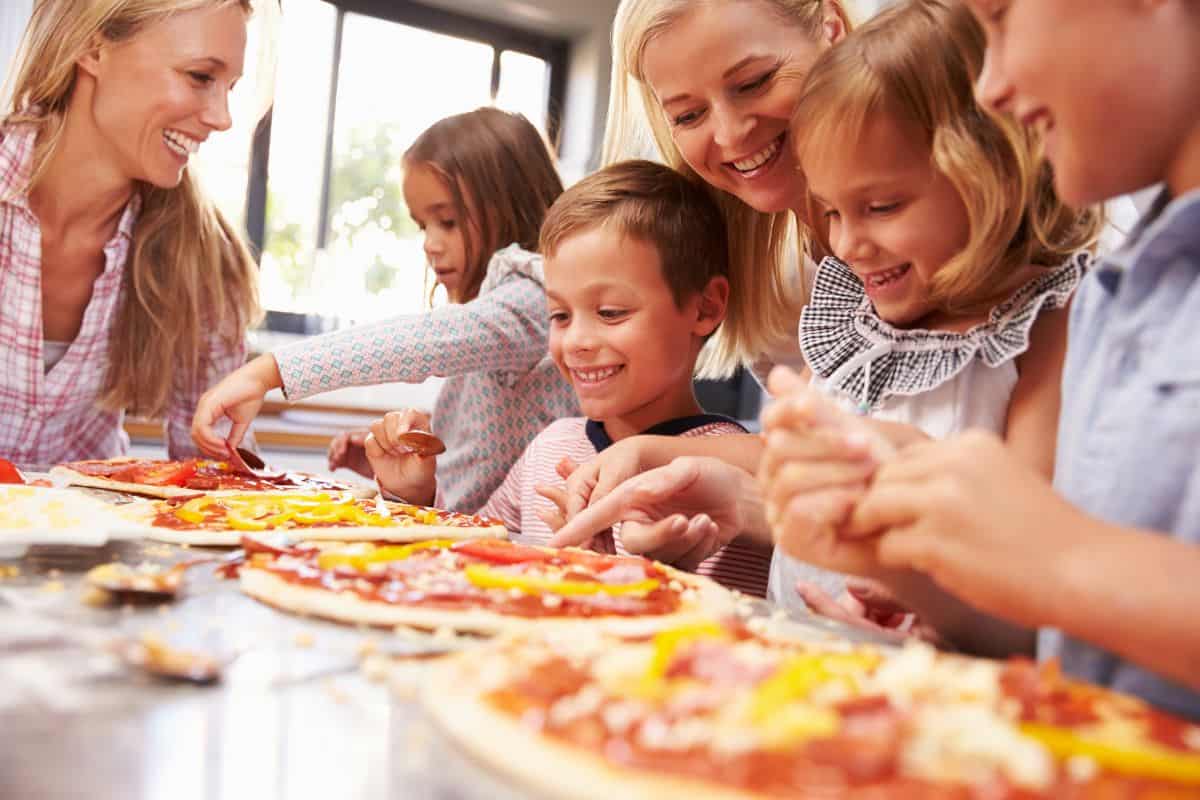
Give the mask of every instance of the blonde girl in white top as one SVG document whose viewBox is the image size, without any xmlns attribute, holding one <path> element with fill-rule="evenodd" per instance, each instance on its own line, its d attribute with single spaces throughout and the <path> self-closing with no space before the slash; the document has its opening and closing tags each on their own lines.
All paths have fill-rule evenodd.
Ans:
<svg viewBox="0 0 1200 800">
<path fill-rule="evenodd" d="M 1038 138 L 1011 120 L 993 117 L 976 105 L 972 88 L 984 57 L 984 34 L 972 14 L 951 0 L 903 0 L 870 21 L 814 66 L 797 109 L 796 145 L 817 213 L 828 222 L 827 241 L 835 256 L 822 263 L 800 325 L 800 345 L 809 368 L 811 385 L 849 411 L 898 424 L 896 438 L 942 437 L 976 427 L 1003 435 L 1010 448 L 1047 477 L 1053 472 L 1062 362 L 1066 344 L 1066 306 L 1086 267 L 1101 224 L 1100 214 L 1069 209 L 1054 195 L 1048 168 L 1040 164 Z M 811 436 L 808 425 L 787 414 L 787 401 L 765 418 L 771 443 L 763 471 L 768 504 L 777 510 L 776 536 L 801 535 L 812 520 L 793 519 L 785 511 L 792 497 L 810 492 L 814 463 L 829 464 L 792 437 Z M 817 580 L 828 590 L 841 585 L 833 574 L 782 561 L 778 550 L 771 588 L 777 597 L 787 599 L 797 576 Z M 843 481 L 823 488 L 850 491 L 863 480 L 854 476 L 854 459 L 834 456 L 848 465 Z"/>
</svg>

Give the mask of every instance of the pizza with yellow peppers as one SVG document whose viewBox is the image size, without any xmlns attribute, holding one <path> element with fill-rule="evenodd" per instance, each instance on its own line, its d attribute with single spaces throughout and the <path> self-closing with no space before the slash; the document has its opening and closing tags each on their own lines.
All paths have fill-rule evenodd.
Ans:
<svg viewBox="0 0 1200 800">
<path fill-rule="evenodd" d="M 501 639 L 435 666 L 420 696 L 439 732 L 524 790 L 538 796 L 584 798 L 865 798 L 1162 800 L 1200 797 L 1200 728 L 1157 711 L 1138 700 L 1064 678 L 1053 664 L 988 661 L 949 655 L 917 642 L 898 650 L 836 643 L 816 644 L 765 638 L 738 626 L 710 622 L 668 629 L 640 641 L 551 630 Z"/>
<path fill-rule="evenodd" d="M 524 545 L 497 539 L 452 540 L 438 539 L 401 546 L 379 546 L 367 543 L 331 547 L 312 544 L 280 548 L 246 540 L 247 561 L 238 568 L 242 590 L 260 601 L 285 610 L 355 624 L 416 627 L 488 634 L 557 624 L 638 635 L 710 615 L 734 613 L 735 595 L 710 580 L 639 557 L 607 555 L 573 548 L 557 549 Z"/>
<path fill-rule="evenodd" d="M 134 503 L 122 507 L 121 512 L 130 522 L 146 529 L 145 536 L 163 541 L 200 545 L 237 545 L 244 534 L 285 533 L 297 539 L 320 540 L 409 542 L 435 538 L 459 540 L 484 537 L 507 538 L 507 531 L 501 522 L 488 518 L 396 502 L 360 499 L 347 492 L 299 493 L 295 492 L 255 493 L 221 494 Z"/>
</svg>

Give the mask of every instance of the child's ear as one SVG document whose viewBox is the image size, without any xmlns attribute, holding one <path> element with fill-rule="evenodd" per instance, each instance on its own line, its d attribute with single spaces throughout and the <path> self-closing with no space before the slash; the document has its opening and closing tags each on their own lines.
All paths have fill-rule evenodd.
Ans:
<svg viewBox="0 0 1200 800">
<path fill-rule="evenodd" d="M 722 275 L 712 278 L 700 294 L 697 301 L 697 315 L 693 331 L 695 335 L 705 337 L 713 333 L 723 320 L 725 316 L 729 299 L 730 285 L 728 279 Z"/>
</svg>

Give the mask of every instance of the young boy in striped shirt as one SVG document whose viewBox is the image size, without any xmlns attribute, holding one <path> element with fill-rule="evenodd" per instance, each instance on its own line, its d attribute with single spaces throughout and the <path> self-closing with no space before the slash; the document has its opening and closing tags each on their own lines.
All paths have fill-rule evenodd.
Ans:
<svg viewBox="0 0 1200 800">
<path fill-rule="evenodd" d="M 569 188 L 551 207 L 542 227 L 541 240 L 550 323 L 549 348 L 553 360 L 575 390 L 585 416 L 556 420 L 535 438 L 479 513 L 500 519 L 522 541 L 543 544 L 550 540 L 556 505 L 540 493 L 564 485 L 557 468 L 564 460 L 583 463 L 616 441 L 638 434 L 706 436 L 746 433 L 733 419 L 703 413 L 693 391 L 693 373 L 702 346 L 723 320 L 729 293 L 728 248 L 722 216 L 705 190 L 670 168 L 647 161 L 628 161 L 598 171 Z M 728 586 L 763 597 L 771 552 L 737 540 L 697 563 L 683 553 L 675 565 L 710 576 Z M 391 471 L 373 464 L 377 475 Z M 618 532 L 614 544 L 623 551 Z"/>
</svg>

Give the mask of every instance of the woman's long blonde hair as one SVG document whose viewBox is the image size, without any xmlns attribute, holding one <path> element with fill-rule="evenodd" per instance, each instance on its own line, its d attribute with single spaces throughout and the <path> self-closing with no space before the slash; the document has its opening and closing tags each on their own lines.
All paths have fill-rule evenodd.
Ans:
<svg viewBox="0 0 1200 800">
<path fill-rule="evenodd" d="M 791 212 L 766 213 L 755 210 L 731 194 L 709 187 L 725 218 L 729 238 L 731 295 L 726 319 L 700 358 L 699 373 L 702 377 L 722 377 L 731 374 L 738 365 L 751 362 L 789 342 L 794 346 L 798 316 L 805 299 L 797 290 L 796 261 L 786 249 L 798 239 L 804 253 L 811 247 L 807 220 L 798 219 L 793 229 Z M 613 63 L 602 162 L 607 165 L 627 158 L 650 156 L 652 146 L 669 166 L 700 181 L 675 146 L 666 118 L 644 77 L 643 56 L 649 43 L 695 6 L 698 0 L 623 0 L 614 19 L 612 38 Z M 784 24 L 794 25 L 816 41 L 820 38 L 826 11 L 831 9 L 840 16 L 847 31 L 852 25 L 843 0 L 718 0 L 722 2 L 758 2 L 769 8 Z"/>
<path fill-rule="evenodd" d="M 204 378 L 205 358 L 216 335 L 234 346 L 259 315 L 256 263 L 240 235 L 205 196 L 187 168 L 179 185 L 168 190 L 141 183 L 136 188 L 141 205 L 123 278 L 122 299 L 110 337 L 108 374 L 100 403 L 107 408 L 151 416 L 159 416 L 167 409 L 174 386 L 191 385 Z M 250 0 L 37 0 L 14 65 L 10 104 L 2 124 L 32 126 L 37 136 L 30 179 L 22 191 L 29 191 L 43 175 L 59 144 L 76 82 L 76 63 L 86 52 L 94 35 L 115 42 L 127 40 L 171 15 L 201 8 L 237 4 L 250 14 Z"/>
<path fill-rule="evenodd" d="M 930 285 L 934 301 L 951 314 L 987 311 L 1026 280 L 1025 265 L 1058 266 L 1073 252 L 1094 246 L 1104 221 L 1101 213 L 1092 209 L 1074 210 L 1056 196 L 1050 166 L 1042 160 L 1037 135 L 1006 115 L 993 115 L 976 103 L 973 86 L 982 66 L 986 43 L 983 30 L 967 8 L 954 0 L 900 0 L 860 27 L 833 50 L 822 55 L 812 67 L 796 111 L 794 144 L 801 161 L 825 159 L 858 141 L 874 115 L 885 114 L 923 134 L 934 167 L 950 180 L 965 205 L 969 229 L 967 245 L 936 272 Z"/>
</svg>

